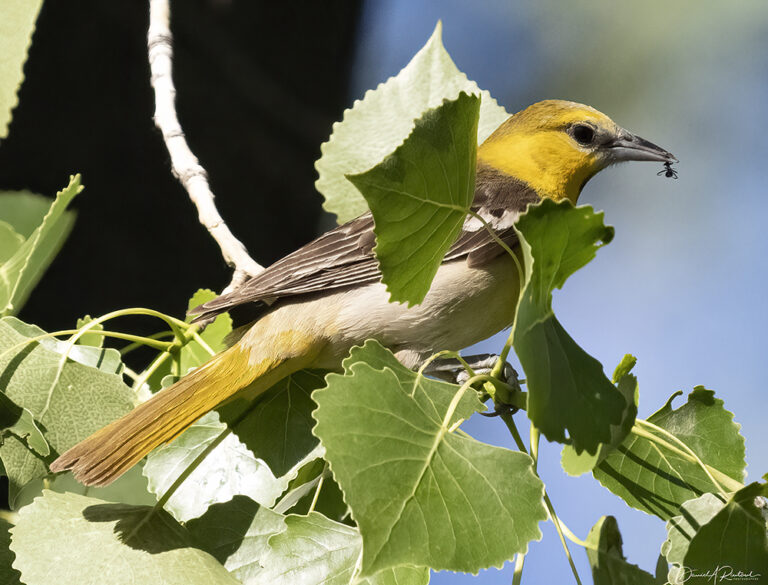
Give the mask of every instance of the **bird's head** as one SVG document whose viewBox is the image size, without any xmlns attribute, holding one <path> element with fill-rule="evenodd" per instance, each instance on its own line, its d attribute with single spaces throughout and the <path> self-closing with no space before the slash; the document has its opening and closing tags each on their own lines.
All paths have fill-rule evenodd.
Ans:
<svg viewBox="0 0 768 585">
<path fill-rule="evenodd" d="M 510 117 L 478 149 L 478 161 L 525 182 L 540 194 L 557 200 L 568 198 L 575 203 L 585 183 L 599 171 L 615 163 L 629 161 L 677 162 L 676 158 L 669 152 L 633 134 L 614 123 L 609 117 L 586 105 L 560 100 L 546 100 L 534 104 Z"/>
</svg>

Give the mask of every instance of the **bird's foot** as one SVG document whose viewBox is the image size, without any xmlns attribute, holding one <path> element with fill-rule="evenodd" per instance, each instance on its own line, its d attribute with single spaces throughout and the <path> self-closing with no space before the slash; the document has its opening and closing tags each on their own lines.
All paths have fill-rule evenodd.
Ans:
<svg viewBox="0 0 768 585">
<path fill-rule="evenodd" d="M 493 354 L 480 354 L 463 357 L 464 363 L 455 358 L 447 358 L 437 360 L 428 366 L 424 373 L 431 376 L 453 383 L 463 385 L 472 377 L 464 364 L 465 362 L 475 375 L 491 374 L 500 356 Z M 493 397 L 496 407 L 492 413 L 481 413 L 487 416 L 498 416 L 508 412 L 514 414 L 520 408 L 508 403 L 511 395 L 521 391 L 520 382 L 518 374 L 511 364 L 505 361 L 499 381 L 505 386 L 494 385 Z M 485 400 L 490 394 L 481 388 L 479 389 L 484 395 Z M 483 381 L 478 384 L 485 384 Z"/>
</svg>

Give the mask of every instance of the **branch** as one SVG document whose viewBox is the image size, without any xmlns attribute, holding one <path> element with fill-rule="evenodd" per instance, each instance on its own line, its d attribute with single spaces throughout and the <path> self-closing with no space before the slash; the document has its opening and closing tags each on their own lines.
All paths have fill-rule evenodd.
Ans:
<svg viewBox="0 0 768 585">
<path fill-rule="evenodd" d="M 220 247 L 225 262 L 234 269 L 232 280 L 223 292 L 234 290 L 248 278 L 261 272 L 264 268 L 251 258 L 245 247 L 231 232 L 216 208 L 213 194 L 209 186 L 206 172 L 188 146 L 175 109 L 175 89 L 172 78 L 172 61 L 173 55 L 169 0 L 149 0 L 150 15 L 148 33 L 148 52 L 151 75 L 151 82 L 155 96 L 155 124 L 161 133 L 171 159 L 172 172 L 180 181 L 198 210 L 199 220 Z"/>
</svg>

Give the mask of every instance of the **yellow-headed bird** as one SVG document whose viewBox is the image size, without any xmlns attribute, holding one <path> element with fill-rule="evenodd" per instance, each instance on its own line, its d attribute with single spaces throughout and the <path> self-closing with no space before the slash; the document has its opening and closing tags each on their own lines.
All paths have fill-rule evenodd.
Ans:
<svg viewBox="0 0 768 585">
<path fill-rule="evenodd" d="M 415 367 L 428 356 L 443 349 L 458 350 L 482 340 L 511 325 L 518 295 L 518 273 L 514 261 L 476 218 L 468 217 L 461 233 L 447 253 L 424 301 L 415 307 L 389 302 L 373 252 L 375 242 L 372 216 L 368 213 L 332 230 L 274 264 L 237 289 L 194 309 L 201 320 L 245 304 L 255 303 L 264 310 L 259 318 L 245 329 L 237 342 L 173 385 L 64 453 L 50 466 L 53 471 L 72 470 L 76 478 L 90 486 L 110 483 L 159 445 L 173 439 L 204 414 L 239 394 L 255 398 L 283 377 L 307 367 L 336 369 L 351 347 L 372 337 L 392 350 L 407 367 Z M 587 181 L 602 169 L 622 161 L 677 162 L 671 153 L 617 126 L 611 119 L 591 107 L 567 101 L 541 101 L 510 117 L 478 149 L 476 188 L 473 208 L 510 248 L 518 244 L 513 224 L 527 205 L 544 197 L 575 202 Z"/>
</svg>

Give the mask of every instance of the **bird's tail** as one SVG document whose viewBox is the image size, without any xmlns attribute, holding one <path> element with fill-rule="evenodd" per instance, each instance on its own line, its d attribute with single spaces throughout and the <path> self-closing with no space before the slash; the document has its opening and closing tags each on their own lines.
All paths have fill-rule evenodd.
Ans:
<svg viewBox="0 0 768 585">
<path fill-rule="evenodd" d="M 149 400 L 68 450 L 52 463 L 51 470 L 55 472 L 71 470 L 77 480 L 87 485 L 105 485 L 113 481 L 138 462 L 154 448 L 172 440 L 203 415 L 231 398 L 242 389 L 258 379 L 248 393 L 258 395 L 291 371 L 287 370 L 285 360 L 267 359 L 257 364 L 250 363 L 248 351 L 236 344 L 185 376 L 168 388 L 159 392 Z"/>
</svg>

